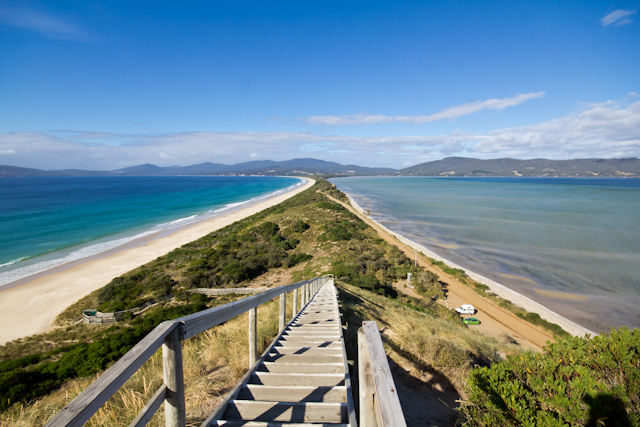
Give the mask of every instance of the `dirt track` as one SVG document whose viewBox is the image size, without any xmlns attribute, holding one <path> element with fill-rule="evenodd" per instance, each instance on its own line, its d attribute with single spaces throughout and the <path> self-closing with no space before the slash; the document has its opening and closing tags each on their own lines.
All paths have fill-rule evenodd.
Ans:
<svg viewBox="0 0 640 427">
<path fill-rule="evenodd" d="M 419 256 L 417 260 L 419 265 L 436 274 L 447 289 L 448 303 L 451 308 L 457 307 L 464 303 L 472 304 L 478 311 L 474 316 L 481 321 L 481 325 L 469 326 L 482 333 L 504 339 L 505 334 L 516 341 L 525 348 L 540 352 L 547 341 L 554 341 L 553 335 L 519 318 L 514 314 L 498 306 L 491 301 L 478 295 L 472 290 L 444 272 L 437 267 L 430 264 Z M 328 197 L 340 204 L 356 215 L 375 230 L 386 242 L 396 246 L 410 258 L 415 259 L 415 250 L 401 242 L 375 223 L 352 207 L 332 197 Z M 412 296 L 411 289 L 398 286 L 397 289 Z M 444 300 L 437 301 L 446 305 Z"/>
</svg>

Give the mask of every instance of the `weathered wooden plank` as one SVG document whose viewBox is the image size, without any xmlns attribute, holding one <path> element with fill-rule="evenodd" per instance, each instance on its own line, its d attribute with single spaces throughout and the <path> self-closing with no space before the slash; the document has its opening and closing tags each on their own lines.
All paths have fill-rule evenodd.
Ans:
<svg viewBox="0 0 640 427">
<path fill-rule="evenodd" d="M 308 284 L 308 281 L 305 281 L 270 289 L 262 293 L 248 297 L 243 299 L 186 316 L 179 319 L 183 322 L 184 335 L 184 339 L 192 337 L 212 327 L 216 326 L 233 318 L 278 296 L 283 293 Z"/>
<path fill-rule="evenodd" d="M 302 423 L 276 422 L 235 420 L 216 420 L 212 425 L 216 426 L 233 427 L 353 427 L 347 424 L 337 423 Z"/>
<path fill-rule="evenodd" d="M 57 427 L 65 426 L 74 427 L 80 427 L 152 356 L 163 344 L 167 335 L 180 326 L 180 322 L 174 320 L 162 323 L 152 331 L 102 375 L 60 412 L 46 424 L 46 426 Z"/>
<path fill-rule="evenodd" d="M 271 362 L 264 362 L 257 367 L 261 371 L 275 373 L 289 373 L 306 374 L 310 373 L 333 374 L 344 374 L 344 367 L 342 363 L 310 364 Z"/>
<path fill-rule="evenodd" d="M 375 391 L 376 418 L 380 427 L 406 427 L 406 424 L 398 396 L 396 387 L 394 383 L 377 325 L 375 321 L 363 322 L 362 328 L 365 336 Z"/>
<path fill-rule="evenodd" d="M 258 356 L 257 347 L 257 307 L 251 308 L 248 313 L 248 320 L 249 324 L 248 337 L 249 361 L 249 368 L 251 369 L 255 364 Z"/>
<path fill-rule="evenodd" d="M 165 423 L 166 427 L 185 427 L 186 422 L 185 398 L 183 372 L 182 347 L 178 329 L 174 329 L 166 338 L 162 347 L 164 384 L 167 386 L 165 402 Z"/>
<path fill-rule="evenodd" d="M 359 407 L 360 415 L 359 419 L 360 427 L 377 427 L 377 422 L 375 412 L 375 402 L 374 404 L 375 389 L 371 372 L 371 367 L 368 352 L 367 343 L 363 328 L 358 329 L 358 363 Z"/>
<path fill-rule="evenodd" d="M 289 385 L 302 386 L 327 387 L 339 386 L 344 385 L 344 374 L 329 374 L 307 373 L 303 375 L 296 373 L 289 374 L 285 373 L 275 373 L 256 371 L 251 376 L 249 383 L 254 384 L 258 384 L 270 386 L 285 386 Z"/>
<path fill-rule="evenodd" d="M 279 327 L 278 331 L 280 332 L 285 328 L 286 322 L 286 293 L 282 293 L 280 296 L 279 307 Z"/>
<path fill-rule="evenodd" d="M 147 425 L 147 424 L 155 414 L 166 397 L 167 386 L 164 383 L 153 396 L 151 399 L 140 412 L 136 419 L 131 423 L 129 427 L 143 427 Z"/>
<path fill-rule="evenodd" d="M 307 340 L 302 339 L 297 341 L 292 341 L 280 340 L 275 347 L 276 349 L 285 348 L 313 348 L 311 349 L 320 348 L 328 348 L 342 350 L 341 342 L 337 341 L 320 341 L 310 342 Z"/>
<path fill-rule="evenodd" d="M 340 403 L 304 402 L 299 403 L 295 402 L 289 403 L 233 400 L 235 401 L 230 402 L 225 413 L 225 419 L 240 418 L 244 420 L 255 420 L 293 422 L 313 422 L 340 423 L 345 421 L 346 415 L 346 404 Z"/>
<path fill-rule="evenodd" d="M 303 386 L 269 386 L 253 384 L 248 384 L 243 387 L 238 396 L 238 399 L 246 400 L 267 401 L 292 402 L 319 402 L 340 403 L 346 401 L 347 388 L 345 386 L 325 387 Z"/>
<path fill-rule="evenodd" d="M 273 348 L 269 355 L 282 354 L 291 354 L 311 356 L 342 356 L 342 347 L 335 347 L 331 348 L 327 347 L 312 347 L 308 346 L 294 347 L 283 347 L 279 346 Z"/>
</svg>

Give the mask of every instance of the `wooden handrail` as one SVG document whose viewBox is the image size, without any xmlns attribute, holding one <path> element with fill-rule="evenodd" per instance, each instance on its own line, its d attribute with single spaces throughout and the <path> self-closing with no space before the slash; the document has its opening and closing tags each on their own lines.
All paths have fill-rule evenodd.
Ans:
<svg viewBox="0 0 640 427">
<path fill-rule="evenodd" d="M 405 419 L 390 369 L 377 325 L 376 321 L 365 321 L 358 331 L 358 367 L 360 413 L 359 426 L 364 427 L 406 427 Z"/>
<path fill-rule="evenodd" d="M 285 318 L 284 307 L 284 294 L 300 289 L 301 301 L 300 311 L 329 279 L 333 279 L 333 274 L 279 287 L 233 302 L 160 324 L 45 425 L 49 427 L 80 427 L 149 359 L 158 349 L 163 348 L 163 365 L 164 383 L 134 421 L 131 426 L 141 427 L 146 425 L 163 401 L 165 402 L 165 418 L 167 427 L 184 427 L 186 423 L 184 400 L 184 384 L 182 370 L 181 342 L 211 328 L 227 321 L 250 310 L 249 333 L 250 364 L 254 364 L 257 358 L 256 333 L 256 319 L 257 307 L 276 297 L 281 296 L 279 323 Z M 293 308 L 293 317 L 299 312 L 298 307 Z M 294 300 L 297 306 L 297 291 Z"/>
</svg>

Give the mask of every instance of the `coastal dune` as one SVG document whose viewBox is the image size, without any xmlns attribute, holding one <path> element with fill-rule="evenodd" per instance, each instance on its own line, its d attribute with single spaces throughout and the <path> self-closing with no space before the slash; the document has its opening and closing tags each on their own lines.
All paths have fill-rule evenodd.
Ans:
<svg viewBox="0 0 640 427">
<path fill-rule="evenodd" d="M 112 279 L 168 253 L 177 248 L 205 236 L 210 233 L 275 205 L 311 187 L 316 182 L 308 177 L 305 184 L 290 191 L 259 202 L 225 215 L 197 223 L 166 236 L 154 239 L 141 246 L 125 249 L 97 259 L 88 259 L 37 277 L 18 286 L 8 286 L 0 292 L 0 323 L 4 326 L 0 330 L 0 346 L 10 341 L 50 330 L 57 315 L 70 305 L 92 292 L 108 284 Z"/>
</svg>

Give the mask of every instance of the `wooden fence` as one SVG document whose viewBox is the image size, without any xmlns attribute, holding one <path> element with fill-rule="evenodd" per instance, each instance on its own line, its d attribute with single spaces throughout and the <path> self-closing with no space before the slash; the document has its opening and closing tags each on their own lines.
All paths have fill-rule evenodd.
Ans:
<svg viewBox="0 0 640 427">
<path fill-rule="evenodd" d="M 331 275 L 278 287 L 240 300 L 160 324 L 60 412 L 45 425 L 53 427 L 80 427 L 159 349 L 162 349 L 164 383 L 158 390 L 129 427 L 140 427 L 146 425 L 164 401 L 166 427 L 185 427 L 186 420 L 181 342 L 233 318 L 245 312 L 249 311 L 249 349 L 250 369 L 258 360 L 257 347 L 257 307 L 276 297 L 280 296 L 279 331 L 283 330 L 286 324 L 286 293 L 293 292 L 294 311 L 293 316 L 297 315 L 298 299 L 300 297 L 300 306 L 304 307 L 325 283 L 334 279 Z"/>
<path fill-rule="evenodd" d="M 91 309 L 83 310 L 83 315 L 73 320 L 73 323 L 78 323 L 78 321 L 83 321 L 88 324 L 108 324 L 120 321 L 123 314 L 130 312 L 136 315 L 140 314 L 147 310 L 147 309 L 156 305 L 163 301 L 168 300 L 173 298 L 173 295 L 169 295 L 148 301 L 140 306 L 134 308 L 116 312 L 103 313 L 95 309 Z"/>
<path fill-rule="evenodd" d="M 250 294 L 259 293 L 264 291 L 269 288 L 198 288 L 189 290 L 186 292 L 197 293 L 202 294 L 208 296 L 216 296 L 234 294 Z"/>
<path fill-rule="evenodd" d="M 406 423 L 380 335 L 376 321 L 365 321 L 358 331 L 358 367 L 359 389 L 359 427 L 406 427 Z"/>
</svg>

